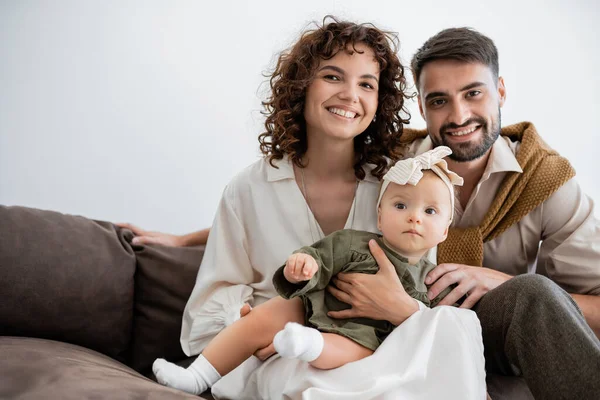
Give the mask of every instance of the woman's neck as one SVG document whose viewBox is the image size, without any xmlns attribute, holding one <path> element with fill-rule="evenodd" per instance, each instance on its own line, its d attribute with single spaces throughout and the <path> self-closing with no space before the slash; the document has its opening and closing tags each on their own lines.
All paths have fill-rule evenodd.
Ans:
<svg viewBox="0 0 600 400">
<path fill-rule="evenodd" d="M 355 180 L 354 165 L 354 146 L 352 141 L 347 142 L 327 143 L 317 143 L 313 140 L 309 142 L 308 148 L 303 158 L 306 165 L 306 172 L 316 178 L 324 180 L 339 179 Z"/>
</svg>

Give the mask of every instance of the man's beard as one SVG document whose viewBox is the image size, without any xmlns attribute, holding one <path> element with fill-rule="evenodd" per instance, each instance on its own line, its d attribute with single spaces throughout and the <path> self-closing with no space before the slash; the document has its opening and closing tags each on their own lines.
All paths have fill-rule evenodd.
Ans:
<svg viewBox="0 0 600 400">
<path fill-rule="evenodd" d="M 498 109 L 498 116 L 491 121 L 491 126 L 481 117 L 471 118 L 463 124 L 459 125 L 452 123 L 446 124 L 441 127 L 439 133 L 439 137 L 430 136 L 435 147 L 443 145 L 448 147 L 453 151 L 449 158 L 458 162 L 466 162 L 478 159 L 484 155 L 492 146 L 500 135 L 501 129 L 501 120 L 500 109 Z M 480 142 L 476 143 L 469 142 L 461 143 L 451 143 L 448 137 L 444 132 L 448 129 L 459 129 L 473 124 L 481 125 L 482 138 Z"/>
</svg>

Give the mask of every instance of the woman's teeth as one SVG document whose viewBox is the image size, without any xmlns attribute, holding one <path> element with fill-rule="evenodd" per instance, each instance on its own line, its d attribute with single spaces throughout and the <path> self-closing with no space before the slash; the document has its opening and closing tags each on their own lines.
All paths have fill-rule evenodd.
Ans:
<svg viewBox="0 0 600 400">
<path fill-rule="evenodd" d="M 329 110 L 328 111 L 337 115 L 339 115 L 348 118 L 356 118 L 354 117 L 358 114 L 356 113 L 351 111 L 347 111 L 340 109 L 332 107 L 327 109 Z"/>
</svg>

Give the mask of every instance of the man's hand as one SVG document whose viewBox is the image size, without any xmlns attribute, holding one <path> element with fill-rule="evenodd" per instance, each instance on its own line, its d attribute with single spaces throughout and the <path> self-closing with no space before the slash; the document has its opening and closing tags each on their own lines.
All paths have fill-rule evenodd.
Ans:
<svg viewBox="0 0 600 400">
<path fill-rule="evenodd" d="M 116 223 L 115 225 L 125 229 L 131 230 L 135 236 L 132 240 L 132 244 L 136 245 L 155 244 L 174 247 L 180 247 L 185 246 L 183 237 L 175 235 L 152 231 L 147 231 L 128 223 Z"/>
<path fill-rule="evenodd" d="M 457 302 L 461 298 L 466 295 L 466 298 L 460 307 L 463 308 L 471 308 L 489 291 L 490 291 L 513 277 L 509 275 L 489 268 L 470 266 L 461 264 L 445 263 L 437 266 L 429 272 L 425 280 L 428 285 L 433 284 L 428 291 L 429 300 L 433 299 L 446 288 L 453 284 L 458 284 L 438 305 L 451 305 Z"/>
<path fill-rule="evenodd" d="M 398 277 L 394 267 L 375 240 L 371 240 L 368 245 L 379 266 L 379 270 L 375 275 L 360 273 L 339 273 L 333 280 L 335 286 L 329 285 L 327 290 L 339 300 L 351 305 L 350 309 L 338 311 L 331 311 L 327 314 L 333 318 L 341 319 L 345 318 L 364 317 L 379 320 L 386 320 L 395 325 L 399 325 L 410 316 L 419 309 L 418 303 L 406 293 Z"/>
<path fill-rule="evenodd" d="M 315 259 L 310 255 L 301 253 L 297 253 L 291 255 L 287 260 L 283 273 L 287 281 L 295 284 L 301 282 L 310 280 L 318 270 L 318 265 Z"/>
<path fill-rule="evenodd" d="M 267 347 L 257 350 L 254 354 L 259 360 L 264 361 L 276 353 L 273 343 L 271 342 Z M 240 317 L 243 317 L 250 313 L 252 309 L 248 303 L 245 303 L 240 310 Z"/>
</svg>

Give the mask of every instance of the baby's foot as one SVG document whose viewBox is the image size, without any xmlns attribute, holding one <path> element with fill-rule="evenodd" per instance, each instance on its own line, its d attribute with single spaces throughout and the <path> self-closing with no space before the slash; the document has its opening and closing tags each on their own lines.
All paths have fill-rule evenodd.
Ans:
<svg viewBox="0 0 600 400">
<path fill-rule="evenodd" d="M 192 371 L 186 369 L 169 362 L 163 359 L 157 359 L 153 364 L 153 371 L 159 383 L 163 385 L 197 395 L 201 394 L 206 388 L 203 391 L 200 384 L 196 379 Z"/>
<path fill-rule="evenodd" d="M 288 322 L 282 331 L 278 332 L 273 339 L 273 343 L 276 350 L 283 358 L 295 358 L 309 362 L 313 361 L 319 357 L 323 349 L 324 341 L 322 334 L 317 329 L 306 327 L 300 324 L 292 322 Z"/>
</svg>

